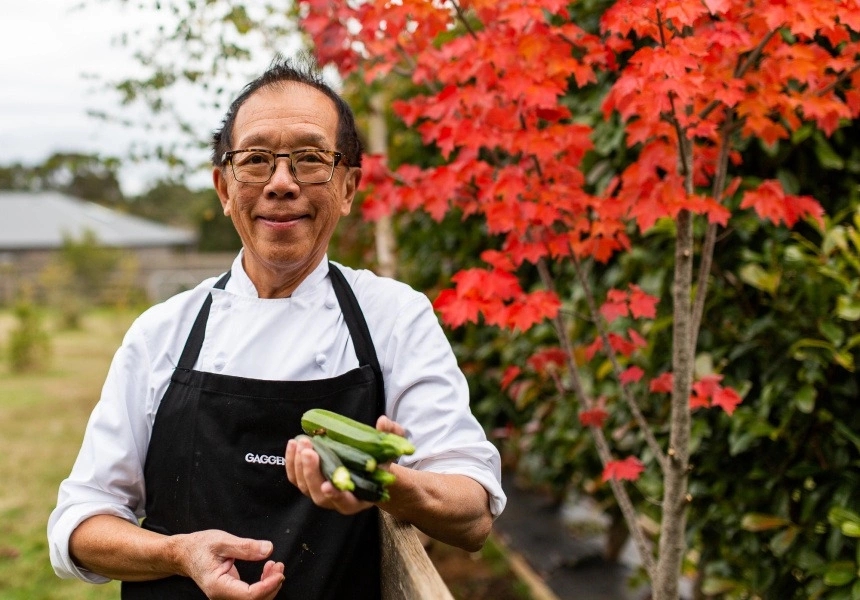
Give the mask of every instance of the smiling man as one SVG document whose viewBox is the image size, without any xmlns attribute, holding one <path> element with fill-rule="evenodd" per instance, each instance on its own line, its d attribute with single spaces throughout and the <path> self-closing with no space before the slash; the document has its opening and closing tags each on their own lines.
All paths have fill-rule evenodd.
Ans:
<svg viewBox="0 0 860 600">
<path fill-rule="evenodd" d="M 213 140 L 213 183 L 244 245 L 229 271 L 146 311 L 132 326 L 116 354 L 72 472 L 62 484 L 48 527 L 52 563 L 58 575 L 95 582 L 121 579 L 123 599 L 201 598 L 252 599 L 378 598 L 380 593 L 378 510 L 385 510 L 444 542 L 474 551 L 481 547 L 506 500 L 500 485 L 500 456 L 470 412 L 467 385 L 427 298 L 404 284 L 328 261 L 327 247 L 340 218 L 350 212 L 361 176 L 361 144 L 350 107 L 310 67 L 279 60 L 237 96 Z M 417 451 L 388 467 L 397 477 L 385 502 L 369 503 L 336 489 L 321 476 L 318 456 L 308 442 L 297 441 L 302 413 L 318 406 L 408 437 Z"/>
</svg>

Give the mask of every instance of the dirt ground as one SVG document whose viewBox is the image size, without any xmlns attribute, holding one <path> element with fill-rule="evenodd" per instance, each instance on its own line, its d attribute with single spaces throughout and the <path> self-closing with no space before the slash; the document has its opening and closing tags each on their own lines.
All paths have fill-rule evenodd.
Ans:
<svg viewBox="0 0 860 600">
<path fill-rule="evenodd" d="M 528 600 L 530 596 L 525 585 L 510 571 L 502 554 L 490 544 L 483 552 L 470 553 L 432 540 L 426 547 L 429 556 L 456 600 Z"/>
</svg>

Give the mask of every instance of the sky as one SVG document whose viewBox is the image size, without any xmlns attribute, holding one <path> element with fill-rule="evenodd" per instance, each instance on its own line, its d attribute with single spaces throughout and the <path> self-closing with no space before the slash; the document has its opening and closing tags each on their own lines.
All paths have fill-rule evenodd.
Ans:
<svg viewBox="0 0 860 600">
<path fill-rule="evenodd" d="M 0 15 L 0 78 L 0 165 L 20 162 L 27 165 L 39 164 L 55 152 L 95 153 L 104 156 L 126 157 L 135 142 L 146 142 L 149 136 L 163 135 L 167 141 L 180 138 L 169 131 L 149 133 L 140 127 L 128 128 L 89 116 L 88 111 L 106 111 L 136 122 L 152 121 L 152 117 L 142 109 L 121 109 L 117 92 L 106 90 L 96 77 L 109 81 L 142 73 L 130 50 L 115 44 L 116 37 L 135 28 L 155 32 L 159 16 L 153 11 L 143 12 L 124 6 L 120 0 L 88 0 L 84 9 L 76 9 L 79 0 L 40 0 L 36 2 L 5 2 Z M 120 181 L 125 195 L 139 194 L 167 171 L 159 163 L 124 166 L 120 172 Z M 179 98 L 180 103 L 187 101 L 185 109 L 194 115 L 204 139 L 221 122 L 221 109 L 202 110 L 196 100 Z M 207 170 L 185 181 L 191 187 L 206 187 L 211 180 Z M 194 162 L 205 162 L 207 151 L 190 151 L 186 158 Z"/>
</svg>

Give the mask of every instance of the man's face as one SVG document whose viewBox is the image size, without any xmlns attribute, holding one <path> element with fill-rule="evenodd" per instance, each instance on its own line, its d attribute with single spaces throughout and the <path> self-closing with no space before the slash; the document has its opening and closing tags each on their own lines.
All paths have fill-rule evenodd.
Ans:
<svg viewBox="0 0 860 600">
<path fill-rule="evenodd" d="M 245 270 L 257 287 L 298 283 L 317 266 L 323 256 L 340 217 L 349 214 L 360 175 L 357 168 L 336 167 L 331 182 L 319 184 L 298 183 L 291 174 L 287 158 L 278 158 L 273 176 L 266 184 L 251 184 L 237 182 L 230 165 L 213 170 L 213 180 L 225 213 L 231 218 L 243 243 Z M 233 149 L 265 149 L 277 153 L 287 153 L 302 149 L 336 150 L 337 112 L 331 99 L 311 86 L 298 83 L 288 83 L 259 89 L 248 98 L 238 111 L 233 128 Z"/>
</svg>

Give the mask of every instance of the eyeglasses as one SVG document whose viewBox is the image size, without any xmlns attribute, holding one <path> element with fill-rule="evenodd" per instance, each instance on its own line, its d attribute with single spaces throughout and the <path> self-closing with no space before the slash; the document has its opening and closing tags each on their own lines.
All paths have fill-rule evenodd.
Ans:
<svg viewBox="0 0 860 600">
<path fill-rule="evenodd" d="M 332 179 L 335 168 L 342 158 L 342 153 L 328 150 L 306 149 L 299 150 L 289 153 L 276 153 L 261 149 L 243 149 L 225 152 L 222 157 L 222 163 L 230 162 L 236 180 L 243 183 L 252 183 L 259 184 L 268 182 L 271 178 L 275 171 L 277 158 L 287 158 L 292 176 L 300 183 L 313 184 L 327 183 Z"/>
</svg>

